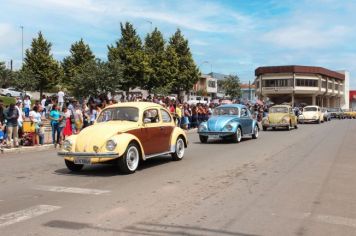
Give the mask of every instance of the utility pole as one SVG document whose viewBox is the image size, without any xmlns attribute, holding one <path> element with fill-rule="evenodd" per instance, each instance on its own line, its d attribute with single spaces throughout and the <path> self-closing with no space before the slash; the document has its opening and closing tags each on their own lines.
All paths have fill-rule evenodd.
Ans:
<svg viewBox="0 0 356 236">
<path fill-rule="evenodd" d="M 23 33 L 24 27 L 22 26 L 20 26 L 21 30 L 22 42 L 22 65 L 24 61 L 24 44 Z"/>
</svg>

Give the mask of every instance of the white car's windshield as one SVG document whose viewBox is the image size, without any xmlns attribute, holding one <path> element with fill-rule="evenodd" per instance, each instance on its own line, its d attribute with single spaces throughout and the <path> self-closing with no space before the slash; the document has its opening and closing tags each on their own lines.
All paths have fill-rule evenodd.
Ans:
<svg viewBox="0 0 356 236">
<path fill-rule="evenodd" d="M 98 123 L 102 122 L 113 121 L 128 121 L 137 122 L 139 118 L 139 112 L 137 108 L 131 107 L 118 107 L 114 108 L 109 108 L 102 111 L 99 116 L 97 120 Z"/>
<path fill-rule="evenodd" d="M 306 107 L 302 110 L 305 112 L 309 112 L 314 111 L 312 112 L 317 111 L 317 108 L 315 107 Z"/>
<path fill-rule="evenodd" d="M 238 108 L 232 107 L 219 107 L 214 109 L 213 114 L 214 116 L 229 115 L 238 115 Z"/>
<path fill-rule="evenodd" d="M 288 113 L 288 108 L 284 107 L 273 107 L 269 109 L 269 113 Z"/>
</svg>

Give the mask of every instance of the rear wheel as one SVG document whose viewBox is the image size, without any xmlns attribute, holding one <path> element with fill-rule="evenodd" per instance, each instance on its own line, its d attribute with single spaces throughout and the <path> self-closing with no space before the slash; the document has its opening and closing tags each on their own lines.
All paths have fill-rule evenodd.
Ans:
<svg viewBox="0 0 356 236">
<path fill-rule="evenodd" d="M 6 94 L 7 97 L 11 97 L 11 94 L 9 93 Z"/>
<path fill-rule="evenodd" d="M 236 132 L 233 136 L 233 138 L 232 136 L 234 142 L 238 143 L 241 142 L 242 138 L 242 132 L 240 127 L 239 126 Z"/>
<path fill-rule="evenodd" d="M 185 152 L 185 144 L 184 140 L 180 137 L 179 137 L 176 142 L 175 149 L 175 151 L 176 152 L 172 153 L 172 160 L 174 161 L 178 161 L 182 160 Z"/>
<path fill-rule="evenodd" d="M 298 128 L 297 122 L 294 127 L 295 129 L 299 129 Z"/>
<path fill-rule="evenodd" d="M 203 143 L 207 143 L 208 139 L 208 136 L 199 135 L 200 142 Z"/>
<path fill-rule="evenodd" d="M 65 163 L 68 169 L 74 172 L 77 172 L 81 170 L 84 166 L 83 164 L 74 164 L 74 162 L 66 160 L 65 159 Z"/>
<path fill-rule="evenodd" d="M 253 139 L 257 139 L 259 134 L 259 130 L 257 124 L 254 128 L 254 133 L 253 131 L 252 137 Z"/>
<path fill-rule="evenodd" d="M 137 170 L 139 162 L 140 157 L 140 153 L 138 145 L 135 143 L 130 143 L 127 148 L 123 156 L 118 159 L 118 166 L 120 171 L 126 174 L 129 174 L 133 173 Z"/>
<path fill-rule="evenodd" d="M 267 127 L 263 126 L 263 131 L 267 131 Z"/>
</svg>

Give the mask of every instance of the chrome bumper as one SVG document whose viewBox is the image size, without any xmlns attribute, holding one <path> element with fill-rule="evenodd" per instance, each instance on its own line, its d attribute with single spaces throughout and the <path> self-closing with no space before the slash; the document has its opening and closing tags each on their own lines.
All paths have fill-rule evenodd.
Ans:
<svg viewBox="0 0 356 236">
<path fill-rule="evenodd" d="M 212 135 L 217 135 L 222 137 L 224 136 L 228 136 L 233 135 L 236 133 L 234 132 L 222 132 L 206 131 L 204 132 L 198 132 L 199 135 L 207 136 Z"/>
<path fill-rule="evenodd" d="M 64 151 L 56 153 L 60 156 L 69 157 L 80 157 L 85 158 L 100 157 L 113 158 L 117 158 L 120 156 L 119 153 L 111 152 L 102 153 L 88 152 L 67 152 Z"/>
<path fill-rule="evenodd" d="M 261 126 L 266 127 L 273 127 L 271 128 L 276 127 L 288 127 L 289 125 L 289 123 L 285 123 L 287 124 L 264 124 Z"/>
</svg>

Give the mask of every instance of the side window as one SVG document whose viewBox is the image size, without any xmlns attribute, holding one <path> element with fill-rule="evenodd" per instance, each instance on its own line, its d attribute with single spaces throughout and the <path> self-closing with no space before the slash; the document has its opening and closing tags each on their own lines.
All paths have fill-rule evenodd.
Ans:
<svg viewBox="0 0 356 236">
<path fill-rule="evenodd" d="M 158 110 L 156 109 L 149 109 L 145 111 L 143 115 L 143 122 L 146 123 L 159 123 L 160 119 L 159 121 L 159 117 Z"/>
<path fill-rule="evenodd" d="M 162 120 L 164 122 L 168 122 L 166 123 L 171 122 L 172 118 L 171 120 L 171 117 L 167 111 L 163 110 L 161 110 Z"/>
<path fill-rule="evenodd" d="M 242 108 L 241 111 L 241 117 L 248 117 L 248 113 L 246 108 Z"/>
</svg>

